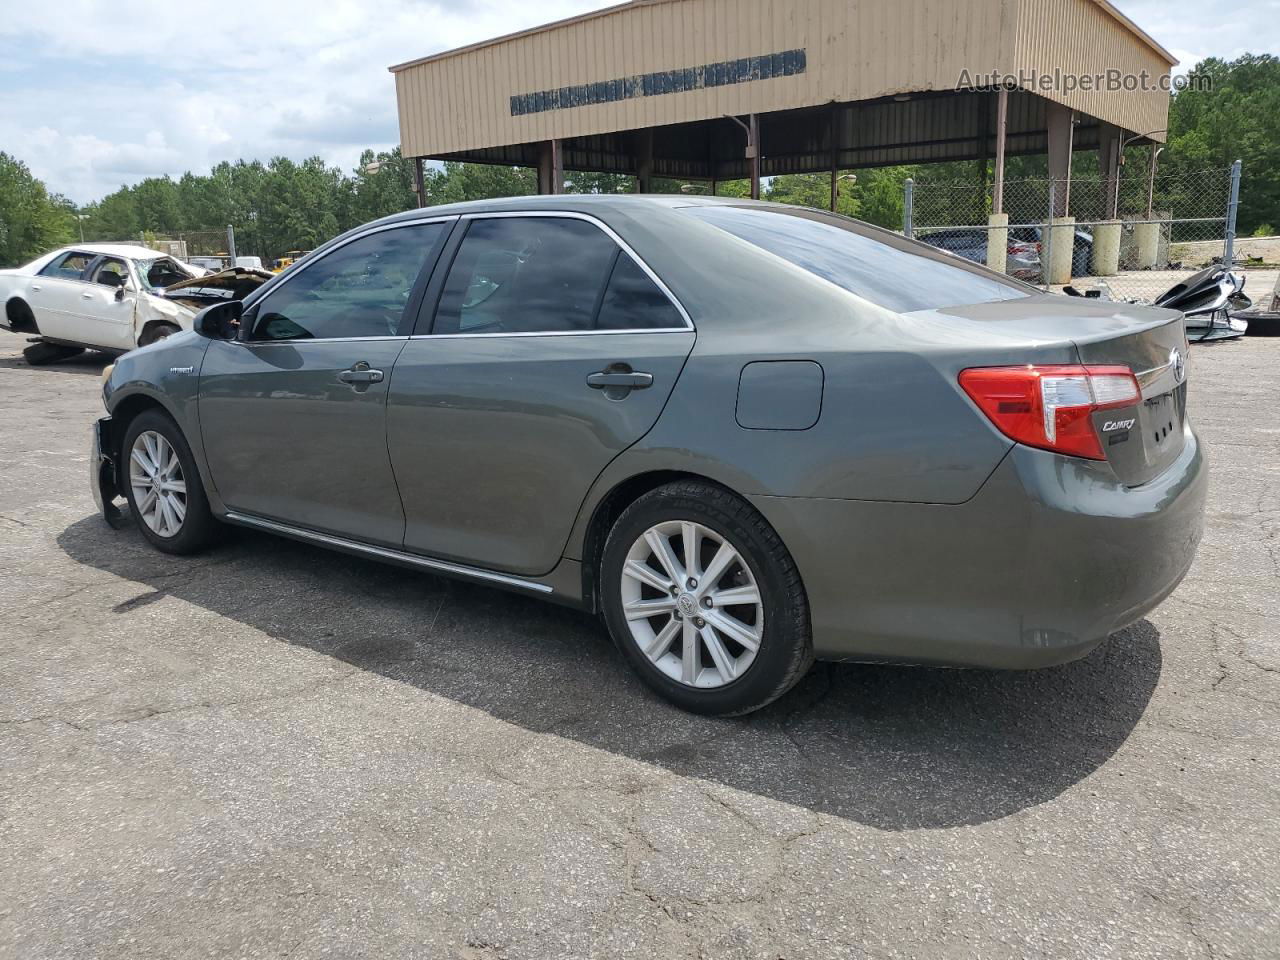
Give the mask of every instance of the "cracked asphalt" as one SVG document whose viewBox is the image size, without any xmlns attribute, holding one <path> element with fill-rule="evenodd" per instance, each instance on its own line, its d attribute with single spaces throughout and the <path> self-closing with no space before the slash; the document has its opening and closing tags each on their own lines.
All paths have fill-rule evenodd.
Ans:
<svg viewBox="0 0 1280 960">
<path fill-rule="evenodd" d="M 1213 473 L 1206 535 L 1190 577 L 1163 606 L 1077 664 L 1020 674 L 820 665 L 791 695 L 745 721 L 686 716 L 644 692 L 591 618 L 547 604 L 242 531 L 197 559 L 154 553 L 134 529 L 111 530 L 95 514 L 87 482 L 87 426 L 98 413 L 100 359 L 89 355 L 56 368 L 28 369 L 9 336 L 0 343 L 0 950 L 4 958 L 294 957 L 553 958 L 1255 958 L 1280 954 L 1280 339 L 1193 348 L 1191 412 L 1209 447 Z"/>
</svg>

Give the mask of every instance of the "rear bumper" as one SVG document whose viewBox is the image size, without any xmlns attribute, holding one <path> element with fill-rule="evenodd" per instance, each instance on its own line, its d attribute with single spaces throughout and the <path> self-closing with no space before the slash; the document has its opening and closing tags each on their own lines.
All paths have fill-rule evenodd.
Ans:
<svg viewBox="0 0 1280 960">
<path fill-rule="evenodd" d="M 1004 668 L 1033 668 L 1082 657 L 1111 633 L 1141 618 L 1174 590 L 1190 566 L 1201 535 L 1208 473 L 1200 444 L 1188 424 L 1183 453 L 1156 480 L 1130 489 L 1117 482 L 1108 466 L 1016 445 L 977 494 L 965 504 L 945 505 L 759 497 L 751 498 L 788 545 L 803 577 L 810 603 L 816 653 L 821 658 Z"/>
</svg>

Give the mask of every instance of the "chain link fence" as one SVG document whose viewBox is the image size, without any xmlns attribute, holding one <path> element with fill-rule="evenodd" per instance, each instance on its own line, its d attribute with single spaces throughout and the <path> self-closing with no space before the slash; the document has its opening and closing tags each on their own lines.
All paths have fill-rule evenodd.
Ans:
<svg viewBox="0 0 1280 960">
<path fill-rule="evenodd" d="M 904 229 L 920 240 L 976 262 L 987 263 L 1023 280 L 1057 289 L 1068 282 L 1083 290 L 1102 286 L 1113 299 L 1152 300 L 1191 272 L 1227 258 L 1234 231 L 1234 205 L 1238 196 L 1240 166 L 1151 176 L 1149 170 L 1130 164 L 1116 178 L 1026 179 L 1004 182 L 1002 207 L 1008 223 L 991 218 L 997 201 L 994 183 L 906 183 Z M 1000 265 L 999 246 L 1003 245 L 1004 263 Z"/>
<path fill-rule="evenodd" d="M 228 265 L 235 252 L 234 230 L 229 227 L 225 229 L 175 232 L 162 236 L 148 232 L 142 232 L 132 237 L 93 242 L 116 243 L 137 246 L 142 246 L 183 261 L 203 261 L 199 264 L 214 269 L 216 260 L 219 264 Z"/>
</svg>

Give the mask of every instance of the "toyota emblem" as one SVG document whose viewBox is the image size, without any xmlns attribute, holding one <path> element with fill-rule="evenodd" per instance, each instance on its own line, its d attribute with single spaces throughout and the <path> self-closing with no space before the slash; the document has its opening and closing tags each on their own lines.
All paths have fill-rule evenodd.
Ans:
<svg viewBox="0 0 1280 960">
<path fill-rule="evenodd" d="M 1185 380 L 1186 372 L 1186 359 L 1183 354 L 1179 349 L 1175 348 L 1171 351 L 1170 358 L 1170 363 L 1173 369 L 1176 383 L 1181 383 Z"/>
</svg>

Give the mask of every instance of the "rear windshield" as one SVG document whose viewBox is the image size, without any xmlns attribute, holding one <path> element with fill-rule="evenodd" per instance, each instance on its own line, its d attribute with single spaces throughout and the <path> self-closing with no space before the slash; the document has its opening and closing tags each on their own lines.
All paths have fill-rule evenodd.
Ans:
<svg viewBox="0 0 1280 960">
<path fill-rule="evenodd" d="M 869 301 L 898 313 L 1021 298 L 1036 292 L 1030 287 L 893 233 L 848 218 L 805 208 L 786 209 L 717 205 L 686 206 L 683 211 L 805 269 Z"/>
</svg>

